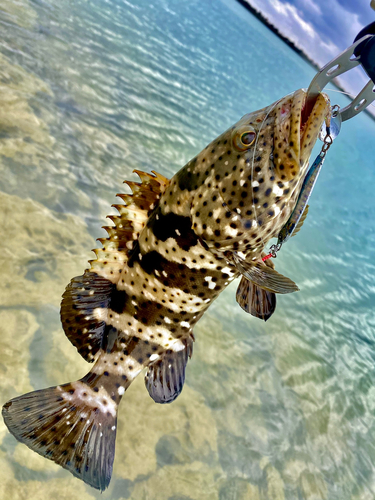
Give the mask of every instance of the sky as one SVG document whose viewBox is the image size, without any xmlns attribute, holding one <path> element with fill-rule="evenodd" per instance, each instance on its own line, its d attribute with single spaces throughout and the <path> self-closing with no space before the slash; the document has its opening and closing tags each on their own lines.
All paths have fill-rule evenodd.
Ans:
<svg viewBox="0 0 375 500">
<path fill-rule="evenodd" d="M 327 63 L 352 44 L 359 31 L 365 26 L 375 21 L 375 11 L 371 8 L 370 4 L 375 2 L 370 0 L 247 0 L 251 5 L 261 12 L 286 36 L 290 39 L 321 67 Z M 370 79 L 363 71 L 355 69 L 340 77 L 340 83 L 349 92 L 357 94 Z"/>
</svg>

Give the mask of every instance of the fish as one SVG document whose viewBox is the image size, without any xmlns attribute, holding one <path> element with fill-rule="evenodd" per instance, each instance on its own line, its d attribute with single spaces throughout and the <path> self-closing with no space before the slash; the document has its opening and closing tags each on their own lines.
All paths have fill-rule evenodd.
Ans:
<svg viewBox="0 0 375 500">
<path fill-rule="evenodd" d="M 15 397 L 3 406 L 2 414 L 9 431 L 20 441 L 39 454 L 55 462 L 92 487 L 104 491 L 110 483 L 114 462 L 118 407 L 122 398 L 134 379 L 145 369 L 145 387 L 156 404 L 172 403 L 183 390 L 187 364 L 193 353 L 194 327 L 210 305 L 233 280 L 241 278 L 236 297 L 240 307 L 254 316 L 267 320 L 275 310 L 277 293 L 289 293 L 299 290 L 294 282 L 276 271 L 273 263 L 261 261 L 269 239 L 277 236 L 293 211 L 307 171 L 311 152 L 323 122 L 330 110 L 329 98 L 323 93 L 318 96 L 310 113 L 302 119 L 307 91 L 300 89 L 264 108 L 247 114 L 207 146 L 170 179 L 152 171 L 148 173 L 136 170 L 141 182 L 126 181 L 131 193 L 118 195 L 123 202 L 114 206 L 119 214 L 109 217 L 113 224 L 105 227 L 108 237 L 99 239 L 101 247 L 94 250 L 95 257 L 83 274 L 72 279 L 62 296 L 60 316 L 65 334 L 85 360 L 94 364 L 89 372 L 79 380 Z"/>
</svg>

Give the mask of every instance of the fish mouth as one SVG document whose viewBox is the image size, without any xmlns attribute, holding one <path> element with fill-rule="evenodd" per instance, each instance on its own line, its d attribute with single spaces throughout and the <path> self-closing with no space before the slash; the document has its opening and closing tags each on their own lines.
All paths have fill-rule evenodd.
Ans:
<svg viewBox="0 0 375 500">
<path fill-rule="evenodd" d="M 317 100 L 317 96 L 311 99 L 307 100 L 307 91 L 304 96 L 304 103 L 302 108 L 301 117 L 301 131 L 306 123 L 307 123 L 308 119 L 312 112 Z"/>
<path fill-rule="evenodd" d="M 296 177 L 306 165 L 319 134 L 322 125 L 326 117 L 329 116 L 331 107 L 328 96 L 322 93 L 318 95 L 315 99 L 307 101 L 307 93 L 305 89 L 300 89 L 291 96 L 286 97 L 279 102 L 277 106 L 275 122 L 274 147 L 274 164 L 277 171 L 283 181 L 289 181 Z"/>
<path fill-rule="evenodd" d="M 321 93 L 313 99 L 307 100 L 307 92 L 302 90 L 304 99 L 303 100 L 303 106 L 301 111 L 300 124 L 300 165 L 303 166 L 309 158 L 315 144 L 324 121 L 331 116 L 331 107 L 329 98 L 327 94 Z"/>
</svg>

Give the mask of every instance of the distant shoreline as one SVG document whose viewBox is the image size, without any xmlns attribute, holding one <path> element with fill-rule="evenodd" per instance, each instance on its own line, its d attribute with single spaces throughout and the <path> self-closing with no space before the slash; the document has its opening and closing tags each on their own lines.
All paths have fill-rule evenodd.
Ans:
<svg viewBox="0 0 375 500">
<path fill-rule="evenodd" d="M 264 16 L 263 13 L 253 7 L 250 3 L 245 0 L 237 0 L 242 6 L 248 10 L 259 20 L 265 25 L 277 36 L 301 57 L 318 71 L 321 70 L 317 63 L 310 58 L 304 51 L 294 44 L 294 42 L 281 33 L 276 26 L 269 21 L 269 19 Z"/>
<path fill-rule="evenodd" d="M 320 66 L 307 55 L 302 49 L 295 45 L 295 43 L 280 32 L 276 26 L 269 21 L 263 14 L 263 13 L 254 8 L 252 5 L 245 0 L 237 0 L 238 4 L 239 3 L 252 14 L 277 36 L 285 43 L 295 52 L 303 59 L 315 69 L 318 71 L 320 70 Z M 335 78 L 332 82 L 337 88 L 343 92 L 347 92 L 347 90 L 340 85 Z M 374 115 L 373 115 L 366 109 L 363 111 L 368 114 L 372 119 L 375 119 Z M 350 96 L 346 96 L 351 100 Z"/>
</svg>

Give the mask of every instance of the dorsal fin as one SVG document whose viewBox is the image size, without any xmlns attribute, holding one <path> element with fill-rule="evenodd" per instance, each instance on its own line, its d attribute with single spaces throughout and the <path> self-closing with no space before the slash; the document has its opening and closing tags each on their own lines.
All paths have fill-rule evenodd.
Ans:
<svg viewBox="0 0 375 500">
<path fill-rule="evenodd" d="M 109 237 L 99 239 L 104 248 L 95 249 L 96 259 L 89 261 L 91 268 L 86 270 L 84 275 L 73 278 L 67 287 L 63 295 L 60 314 L 64 330 L 68 338 L 86 360 L 90 362 L 94 360 L 96 352 L 100 349 L 106 325 L 107 310 L 110 305 L 112 291 L 116 286 L 124 266 L 128 259 L 129 253 L 152 212 L 157 205 L 161 196 L 169 182 L 165 177 L 153 171 L 153 175 L 135 170 L 142 182 L 124 181 L 132 189 L 132 194 L 118 194 L 125 204 L 113 205 L 119 212 L 120 216 L 109 216 L 115 225 L 105 227 Z"/>
<path fill-rule="evenodd" d="M 152 170 L 153 175 L 138 170 L 134 170 L 143 182 L 139 183 L 131 181 L 125 181 L 132 191 L 132 194 L 117 194 L 125 203 L 111 205 L 119 211 L 119 216 L 111 216 L 107 217 L 114 223 L 114 226 L 102 226 L 108 232 L 108 237 L 98 239 L 102 244 L 104 248 L 92 250 L 96 253 L 96 259 L 89 261 L 90 265 L 90 271 L 108 279 L 113 283 L 117 283 L 119 277 L 120 271 L 127 260 L 130 251 L 133 247 L 133 242 L 137 240 L 151 213 L 157 205 L 161 196 L 170 180 Z"/>
<path fill-rule="evenodd" d="M 299 232 L 303 225 L 308 213 L 309 205 L 306 205 L 305 209 L 302 215 L 293 232 L 292 236 L 294 236 Z"/>
</svg>

